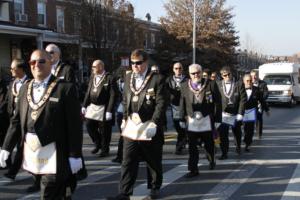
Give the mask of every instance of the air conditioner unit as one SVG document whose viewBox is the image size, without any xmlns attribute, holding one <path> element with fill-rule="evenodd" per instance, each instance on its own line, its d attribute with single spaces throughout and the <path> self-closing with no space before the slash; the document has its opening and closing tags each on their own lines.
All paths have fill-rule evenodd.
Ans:
<svg viewBox="0 0 300 200">
<path fill-rule="evenodd" d="M 20 22 L 27 22 L 28 21 L 28 17 L 27 14 L 17 13 L 15 13 L 15 21 Z"/>
</svg>

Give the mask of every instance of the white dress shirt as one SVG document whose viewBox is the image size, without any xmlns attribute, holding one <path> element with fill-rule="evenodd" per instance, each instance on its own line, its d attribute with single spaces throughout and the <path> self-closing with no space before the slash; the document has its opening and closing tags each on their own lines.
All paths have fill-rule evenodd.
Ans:
<svg viewBox="0 0 300 200">
<path fill-rule="evenodd" d="M 47 85 L 51 76 L 51 74 L 49 74 L 49 76 L 42 81 L 38 81 L 34 80 L 33 87 L 33 92 L 32 90 L 33 94 L 32 94 L 33 96 L 33 101 L 34 103 L 38 103 L 41 99 L 41 98 L 44 94 L 47 87 Z M 38 86 L 34 87 L 35 84 L 38 84 Z"/>
<path fill-rule="evenodd" d="M 135 74 L 135 87 L 137 90 L 141 87 L 146 75 L 147 71 L 146 69 L 142 74 Z"/>
<path fill-rule="evenodd" d="M 15 80 L 16 86 L 15 84 L 16 89 L 15 87 L 17 93 L 18 93 L 25 80 L 27 76 L 25 74 L 22 79 Z"/>
</svg>

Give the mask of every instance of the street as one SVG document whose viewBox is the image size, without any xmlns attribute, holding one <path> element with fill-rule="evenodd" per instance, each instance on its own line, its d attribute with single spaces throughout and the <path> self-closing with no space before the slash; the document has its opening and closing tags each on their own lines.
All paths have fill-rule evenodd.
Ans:
<svg viewBox="0 0 300 200">
<path fill-rule="evenodd" d="M 175 155 L 175 135 L 171 122 L 169 122 L 165 145 L 164 144 L 163 163 L 164 177 L 160 195 L 160 199 L 179 200 L 197 200 L 201 199 L 222 200 L 246 200 L 250 199 L 261 200 L 290 200 L 300 199 L 300 105 L 291 108 L 280 106 L 271 107 L 270 117 L 264 116 L 264 133 L 262 139 L 259 140 L 255 134 L 254 143 L 247 154 L 244 150 L 240 156 L 235 153 L 232 135 L 230 133 L 230 146 L 229 159 L 223 161 L 217 160 L 217 164 L 215 170 L 208 170 L 208 162 L 205 157 L 203 149 L 200 149 L 199 176 L 188 179 L 183 176 L 187 173 L 187 163 L 188 153 L 186 149 L 184 155 Z M 120 176 L 120 165 L 110 162 L 116 156 L 118 132 L 114 131 L 109 157 L 103 159 L 91 154 L 90 152 L 93 146 L 87 134 L 85 134 L 83 150 L 89 175 L 88 178 L 78 183 L 77 189 L 73 196 L 74 200 L 99 200 L 109 196 L 115 196 L 118 192 L 118 187 Z M 2 177 L 6 170 L 0 170 L 0 199 L 6 200 L 23 199 L 39 199 L 39 193 L 27 194 L 25 192 L 26 188 L 32 183 L 32 179 L 29 173 L 21 171 L 13 183 Z M 146 188 L 146 170 L 144 162 L 140 163 L 139 176 L 135 186 L 134 194 L 130 199 L 146 199 L 149 192 Z M 221 154 L 218 148 L 216 158 Z"/>
</svg>

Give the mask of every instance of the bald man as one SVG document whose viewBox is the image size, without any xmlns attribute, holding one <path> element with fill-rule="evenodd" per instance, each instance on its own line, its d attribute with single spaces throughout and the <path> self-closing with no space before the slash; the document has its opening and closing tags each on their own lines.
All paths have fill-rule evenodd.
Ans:
<svg viewBox="0 0 300 200">
<path fill-rule="evenodd" d="M 86 124 L 88 132 L 96 147 L 90 153 L 95 154 L 101 149 L 100 157 L 107 157 L 109 154 L 109 147 L 111 139 L 112 130 L 112 126 L 114 121 L 114 105 L 115 99 L 116 87 L 113 81 L 113 77 L 109 73 L 105 71 L 105 66 L 103 60 L 95 60 L 92 64 L 92 73 L 88 88 L 85 97 L 83 104 L 82 113 L 87 120 Z M 93 111 L 97 110 L 97 112 Z"/>
<path fill-rule="evenodd" d="M 76 186 L 76 182 L 75 173 L 82 168 L 82 125 L 80 115 L 80 104 L 76 97 L 76 91 L 73 84 L 69 83 L 57 78 L 51 74 L 51 57 L 45 50 L 35 50 L 32 54 L 29 63 L 34 79 L 27 83 L 20 89 L 19 96 L 14 115 L 12 118 L 0 155 L 0 166 L 5 167 L 7 159 L 21 136 L 21 148 L 23 148 L 23 169 L 35 175 L 40 175 L 41 179 L 40 183 L 41 187 L 41 199 L 71 199 L 71 194 L 74 190 Z"/>
</svg>

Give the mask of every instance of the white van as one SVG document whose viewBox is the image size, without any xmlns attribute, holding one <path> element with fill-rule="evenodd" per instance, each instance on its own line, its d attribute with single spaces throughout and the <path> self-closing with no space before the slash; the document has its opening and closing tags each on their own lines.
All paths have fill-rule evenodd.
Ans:
<svg viewBox="0 0 300 200">
<path fill-rule="evenodd" d="M 267 102 L 272 103 L 289 103 L 287 104 L 292 105 L 299 101 L 300 101 L 300 84 L 299 86 L 300 81 L 299 74 L 300 64 L 292 63 L 270 63 L 259 66 L 259 78 L 267 83 L 269 94 Z"/>
</svg>

